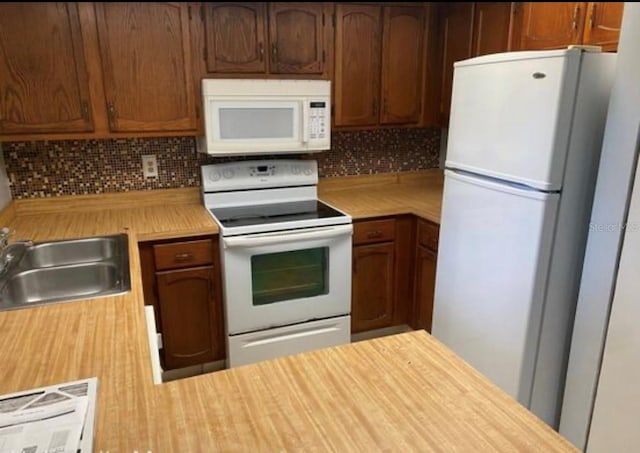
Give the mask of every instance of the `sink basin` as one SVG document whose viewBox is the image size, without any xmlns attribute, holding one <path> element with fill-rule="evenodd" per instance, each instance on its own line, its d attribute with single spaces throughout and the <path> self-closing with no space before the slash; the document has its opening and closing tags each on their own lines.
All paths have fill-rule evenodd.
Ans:
<svg viewBox="0 0 640 453">
<path fill-rule="evenodd" d="M 23 257 L 0 281 L 0 311 L 23 308 L 52 303 L 112 295 L 129 291 L 130 285 L 128 246 L 127 235 L 118 235 L 39 243 L 27 248 Z"/>
<path fill-rule="evenodd" d="M 95 237 L 60 241 L 56 241 L 37 244 L 27 249 L 24 257 L 20 263 L 21 267 L 32 268 L 40 268 L 117 259 L 118 254 L 122 252 L 128 253 L 126 235 L 116 235 L 118 236 Z"/>
</svg>

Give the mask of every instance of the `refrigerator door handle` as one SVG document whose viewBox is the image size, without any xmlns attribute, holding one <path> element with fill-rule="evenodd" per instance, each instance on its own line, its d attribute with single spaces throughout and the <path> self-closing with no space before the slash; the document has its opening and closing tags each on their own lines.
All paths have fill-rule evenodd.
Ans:
<svg viewBox="0 0 640 453">
<path fill-rule="evenodd" d="M 521 185 L 482 176 L 483 175 L 472 175 L 453 170 L 445 170 L 445 176 L 451 178 L 470 184 L 473 184 L 482 187 L 492 189 L 522 197 L 543 200 L 547 200 L 560 195 L 556 192 L 550 192 L 540 191 L 536 189 Z"/>
</svg>

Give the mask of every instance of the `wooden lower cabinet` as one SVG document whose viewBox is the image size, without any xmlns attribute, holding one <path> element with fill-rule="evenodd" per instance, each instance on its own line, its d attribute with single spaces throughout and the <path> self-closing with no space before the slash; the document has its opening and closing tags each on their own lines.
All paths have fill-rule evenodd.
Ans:
<svg viewBox="0 0 640 453">
<path fill-rule="evenodd" d="M 437 224 L 420 219 L 417 224 L 416 245 L 415 270 L 414 277 L 414 303 L 413 315 L 411 321 L 411 326 L 416 329 L 424 329 L 431 333 L 432 318 L 436 273 L 438 243 L 439 239 L 439 227 Z"/>
<path fill-rule="evenodd" d="M 360 332 L 390 326 L 392 322 L 394 298 L 394 242 L 387 242 L 378 244 L 356 246 L 353 250 L 352 310 L 352 319 L 351 323 L 352 333 Z"/>
<path fill-rule="evenodd" d="M 158 331 L 162 334 L 163 347 L 160 354 L 163 369 L 167 370 L 206 363 L 224 359 L 226 350 L 224 329 L 220 270 L 216 240 L 198 238 L 198 240 L 140 244 L 140 253 L 145 304 L 154 306 Z M 185 256 L 192 256 L 194 265 L 185 268 Z M 172 260 L 173 255 L 182 259 Z"/>
<path fill-rule="evenodd" d="M 219 359 L 224 348 L 219 339 L 217 324 L 221 317 L 217 303 L 214 269 L 211 265 L 206 267 L 166 271 L 156 273 L 159 305 L 161 316 L 162 333 L 164 354 L 163 355 L 165 368 L 171 369 L 209 362 Z"/>
<path fill-rule="evenodd" d="M 418 246 L 416 257 L 415 284 L 415 298 L 414 323 L 413 327 L 417 329 L 424 329 L 430 332 L 431 330 L 433 306 L 435 283 L 437 257 L 437 253 L 425 247 Z"/>
</svg>

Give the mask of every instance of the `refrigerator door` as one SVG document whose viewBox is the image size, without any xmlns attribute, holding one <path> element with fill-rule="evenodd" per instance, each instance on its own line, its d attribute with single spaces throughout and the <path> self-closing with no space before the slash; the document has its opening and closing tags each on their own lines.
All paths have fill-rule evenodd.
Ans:
<svg viewBox="0 0 640 453">
<path fill-rule="evenodd" d="M 488 180 L 446 171 L 438 257 L 432 334 L 505 391 L 525 405 L 529 405 L 550 257 L 551 248 L 557 213 L 559 194 L 538 192 Z"/>
<path fill-rule="evenodd" d="M 452 101 L 446 166 L 527 185 L 540 190 L 557 190 L 561 189 L 571 125 L 581 56 L 579 49 L 545 52 L 518 52 L 493 55 L 464 61 L 455 64 Z"/>
</svg>

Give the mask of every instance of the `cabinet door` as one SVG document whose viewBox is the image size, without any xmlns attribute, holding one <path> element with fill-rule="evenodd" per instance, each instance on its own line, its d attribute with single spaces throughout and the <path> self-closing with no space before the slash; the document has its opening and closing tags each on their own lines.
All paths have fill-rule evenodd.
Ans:
<svg viewBox="0 0 640 453">
<path fill-rule="evenodd" d="M 436 270 L 437 256 L 435 252 L 424 247 L 418 247 L 416 257 L 416 282 L 414 308 L 415 306 L 414 325 L 415 328 L 424 329 L 431 332 L 434 293 L 435 287 Z"/>
<path fill-rule="evenodd" d="M 95 4 L 110 130 L 115 131 L 141 132 L 146 131 L 177 131 L 194 130 L 196 126 L 195 110 L 189 49 L 188 8 L 187 4 L 165 3 L 108 2 Z"/>
<path fill-rule="evenodd" d="M 223 328 L 219 290 L 212 266 L 160 272 L 156 274 L 162 328 L 164 368 L 171 369 L 209 362 L 222 358 L 224 346 L 222 336 Z"/>
<path fill-rule="evenodd" d="M 472 55 L 477 56 L 508 51 L 509 46 L 509 36 L 512 13 L 512 7 L 513 3 L 505 2 L 475 2 L 473 45 Z"/>
<path fill-rule="evenodd" d="M 206 70 L 210 73 L 264 73 L 266 69 L 266 62 L 264 57 L 265 35 L 265 3 L 211 3 L 204 3 L 205 50 Z"/>
<path fill-rule="evenodd" d="M 336 7 L 335 67 L 335 126 L 353 126 L 374 125 L 378 123 L 380 64 L 381 27 L 380 18 L 381 10 L 380 6 L 340 4 Z"/>
<path fill-rule="evenodd" d="M 270 73 L 305 74 L 321 74 L 323 70 L 324 51 L 323 40 L 323 3 L 270 3 L 269 8 L 269 35 L 271 48 L 270 57 Z"/>
<path fill-rule="evenodd" d="M 539 50 L 564 48 L 572 44 L 580 44 L 582 39 L 586 3 L 582 2 L 523 2 L 522 7 L 522 26 L 520 44 L 520 50 Z"/>
<path fill-rule="evenodd" d="M 440 33 L 442 41 L 442 66 L 440 104 L 440 122 L 442 126 L 448 124 L 452 92 L 453 72 L 453 64 L 457 61 L 466 59 L 471 57 L 473 18 L 473 3 L 468 3 L 458 3 L 444 4 L 440 12 Z"/>
<path fill-rule="evenodd" d="M 616 51 L 617 49 L 622 19 L 624 2 L 589 2 L 587 10 L 587 23 L 585 24 L 583 44 L 602 46 L 604 51 Z"/>
<path fill-rule="evenodd" d="M 7 134 L 93 131 L 93 123 L 90 115 L 88 83 L 77 7 L 75 3 L 25 3 L 5 3 L 0 5 L 0 110 L 0 133 Z"/>
<path fill-rule="evenodd" d="M 392 322 L 394 285 L 394 244 L 390 242 L 378 244 L 354 247 L 353 252 L 352 308 L 351 316 L 353 333 L 390 326 Z"/>
<path fill-rule="evenodd" d="M 424 7 L 414 7 L 392 6 L 384 8 L 383 44 L 382 65 L 382 101 L 381 123 L 385 124 L 406 123 L 415 123 L 420 120 L 422 92 L 422 79 L 424 28 Z"/>
</svg>

